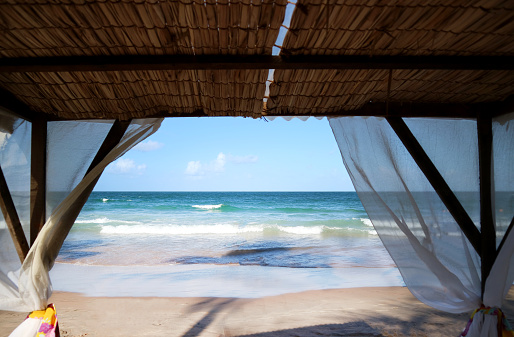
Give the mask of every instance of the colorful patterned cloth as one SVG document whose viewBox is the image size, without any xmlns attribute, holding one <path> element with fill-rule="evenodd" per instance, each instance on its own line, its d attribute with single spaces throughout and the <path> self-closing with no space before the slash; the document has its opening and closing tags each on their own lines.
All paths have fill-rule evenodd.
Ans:
<svg viewBox="0 0 514 337">
<path fill-rule="evenodd" d="M 473 312 L 464 332 L 458 337 L 466 337 L 469 331 L 475 315 L 479 312 L 483 315 L 490 315 L 497 316 L 498 324 L 497 322 L 498 336 L 501 337 L 514 337 L 514 332 L 509 323 L 504 313 L 498 308 L 486 307 L 482 305 L 481 307 L 477 309 Z"/>
<path fill-rule="evenodd" d="M 53 304 L 49 304 L 46 310 L 34 311 L 30 313 L 27 317 L 27 319 L 38 319 L 42 320 L 41 324 L 37 333 L 35 337 L 59 337 L 60 335 L 58 325 L 57 316 L 55 308 Z"/>
</svg>

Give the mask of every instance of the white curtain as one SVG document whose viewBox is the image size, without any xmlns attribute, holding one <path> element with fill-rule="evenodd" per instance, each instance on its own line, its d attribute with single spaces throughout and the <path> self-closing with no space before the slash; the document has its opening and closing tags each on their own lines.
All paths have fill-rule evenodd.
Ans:
<svg viewBox="0 0 514 337">
<path fill-rule="evenodd" d="M 90 164 L 111 128 L 113 124 L 114 120 L 91 120 L 78 123 L 75 121 L 56 121 L 47 123 L 47 144 L 52 145 L 47 147 L 46 180 L 46 212 L 47 218 L 53 211 L 78 184 L 85 175 Z"/>
<path fill-rule="evenodd" d="M 512 255 L 514 248 L 514 235 L 509 235 L 488 279 L 483 304 L 481 298 L 481 270 L 479 257 L 422 172 L 386 120 L 380 118 L 342 117 L 329 120 L 345 164 L 358 194 L 377 232 L 399 269 L 408 288 L 421 301 L 435 308 L 452 313 L 469 312 L 483 305 L 499 308 L 514 279 Z M 404 120 L 478 228 L 480 219 L 479 204 L 478 148 L 476 120 L 461 120 L 412 118 Z M 494 197 L 498 243 L 500 242 L 512 218 L 513 210 L 513 189 L 514 113 L 493 122 Z M 483 317 L 477 314 L 468 336 L 497 336 L 495 317 Z"/>
<path fill-rule="evenodd" d="M 0 164 L 13 199 L 15 206 L 26 236 L 29 237 L 29 227 L 30 177 L 31 124 L 25 121 L 17 118 L 5 111 L 0 110 Z M 14 272 L 21 267 L 20 261 L 4 218 L 2 212 L 0 212 L 0 305 L 0 309 L 13 307 L 19 304 L 17 289 L 17 277 Z"/>
<path fill-rule="evenodd" d="M 156 131 L 160 126 L 162 119 L 133 120 L 118 145 L 93 169 L 84 177 L 86 171 L 112 125 L 114 121 L 84 121 L 52 122 L 48 123 L 47 153 L 47 190 L 49 217 L 21 266 L 4 220 L 0 225 L 0 310 L 6 310 L 27 312 L 45 309 L 52 290 L 51 282 L 48 274 L 54 263 L 62 244 L 73 224 L 69 213 L 76 210 L 76 202 L 88 197 L 88 191 L 107 165 L 121 156 L 131 148 Z M 16 206 L 18 211 L 28 209 L 29 202 L 30 166 L 30 123 L 14 117 L 7 112 L 2 112 L 0 123 L 0 164 L 4 172 L 12 195 L 22 190 L 22 200 Z M 24 175 L 14 180 L 10 171 L 21 169 Z M 28 217 L 21 217 L 26 228 Z M 18 148 L 23 151 L 12 150 Z"/>
</svg>

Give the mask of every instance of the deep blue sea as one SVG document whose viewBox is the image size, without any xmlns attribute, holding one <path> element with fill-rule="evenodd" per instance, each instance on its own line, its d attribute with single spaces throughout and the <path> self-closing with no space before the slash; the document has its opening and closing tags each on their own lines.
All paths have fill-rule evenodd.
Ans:
<svg viewBox="0 0 514 337">
<path fill-rule="evenodd" d="M 174 265 L 178 264 L 253 265 L 268 267 L 302 268 L 367 267 L 390 267 L 394 265 L 382 245 L 355 192 L 93 192 L 63 246 L 57 262 L 92 265 Z"/>
</svg>

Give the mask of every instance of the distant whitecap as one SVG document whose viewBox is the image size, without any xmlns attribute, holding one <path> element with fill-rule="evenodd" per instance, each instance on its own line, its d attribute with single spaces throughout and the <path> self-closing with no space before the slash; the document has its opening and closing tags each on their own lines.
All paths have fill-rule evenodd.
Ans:
<svg viewBox="0 0 514 337">
<path fill-rule="evenodd" d="M 218 204 L 216 205 L 194 205 L 191 207 L 202 209 L 204 209 L 208 210 L 221 208 L 224 205 L 222 204 Z"/>
</svg>

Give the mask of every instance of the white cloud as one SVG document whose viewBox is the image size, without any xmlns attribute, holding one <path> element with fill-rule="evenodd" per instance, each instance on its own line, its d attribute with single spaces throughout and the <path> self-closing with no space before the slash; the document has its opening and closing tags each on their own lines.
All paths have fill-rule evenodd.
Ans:
<svg viewBox="0 0 514 337">
<path fill-rule="evenodd" d="M 202 175 L 203 175 L 202 170 L 202 164 L 198 161 L 189 161 L 185 173 L 187 175 L 195 176 Z"/>
<path fill-rule="evenodd" d="M 106 172 L 114 174 L 126 174 L 139 175 L 143 174 L 146 169 L 146 164 L 135 165 L 137 164 L 131 159 L 120 158 L 114 162 L 109 165 Z"/>
<path fill-rule="evenodd" d="M 165 145 L 162 143 L 150 140 L 149 141 L 140 143 L 133 148 L 135 150 L 143 152 L 147 152 L 156 150 L 161 148 Z"/>
<path fill-rule="evenodd" d="M 223 172 L 225 168 L 226 160 L 226 155 L 221 152 L 220 152 L 215 160 L 210 163 L 210 170 L 216 172 Z"/>
<path fill-rule="evenodd" d="M 208 163 L 202 163 L 199 161 L 192 161 L 188 162 L 185 172 L 186 175 L 193 176 L 198 178 L 210 173 L 217 173 L 224 172 L 227 163 L 233 163 L 237 164 L 248 163 L 254 163 L 258 161 L 258 157 L 254 155 L 240 156 L 234 156 L 230 154 L 226 155 L 221 151 L 215 159 Z"/>
</svg>

